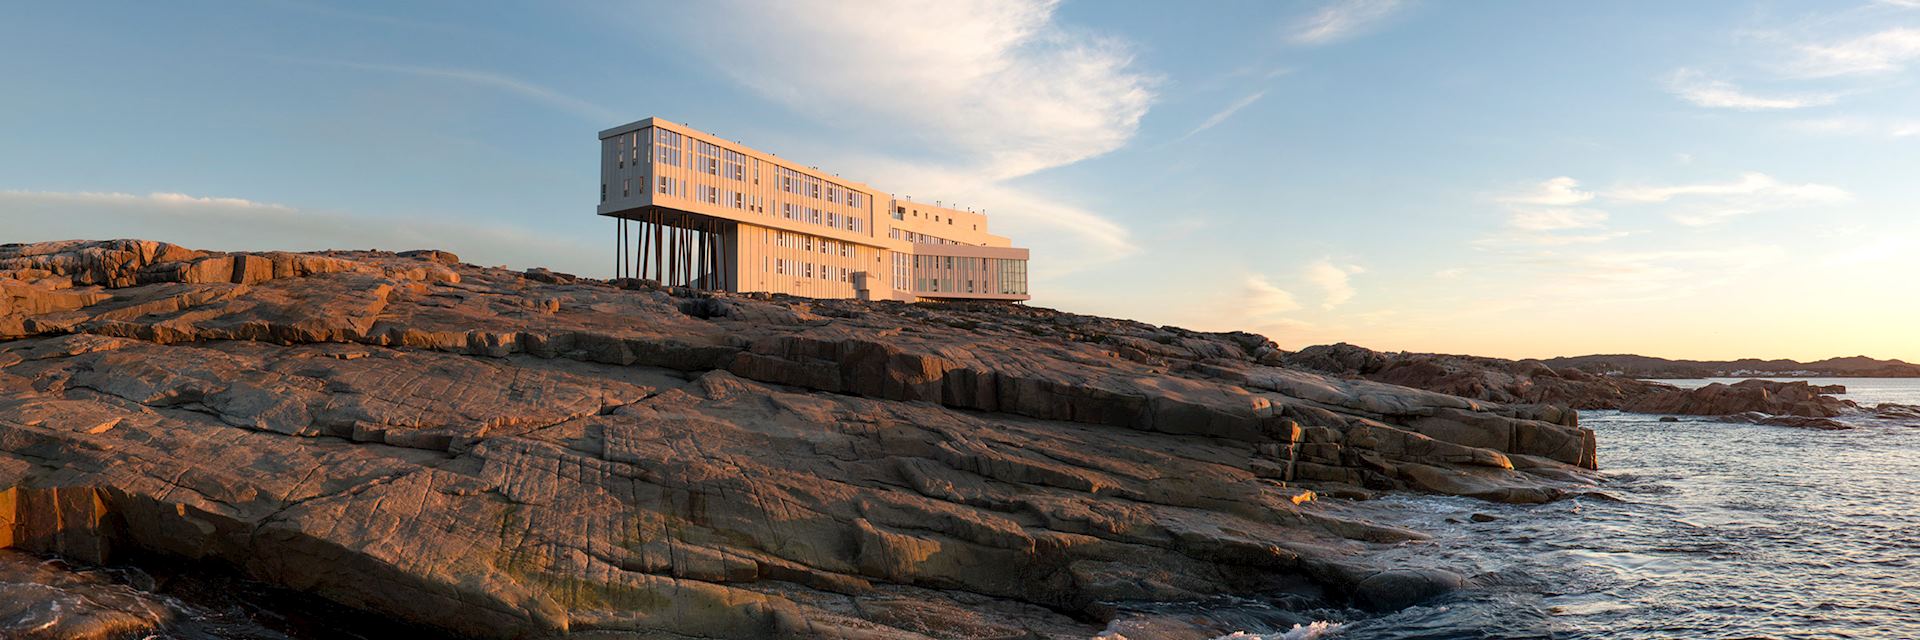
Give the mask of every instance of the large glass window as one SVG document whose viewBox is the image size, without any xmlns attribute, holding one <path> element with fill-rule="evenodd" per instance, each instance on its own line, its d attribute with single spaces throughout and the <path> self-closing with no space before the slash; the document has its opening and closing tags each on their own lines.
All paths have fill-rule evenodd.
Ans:
<svg viewBox="0 0 1920 640">
<path fill-rule="evenodd" d="M 998 282 L 998 294 L 1023 295 L 1027 294 L 1027 276 L 1026 271 L 1027 261 L 1016 259 L 995 259 L 993 267 L 997 270 Z"/>
</svg>

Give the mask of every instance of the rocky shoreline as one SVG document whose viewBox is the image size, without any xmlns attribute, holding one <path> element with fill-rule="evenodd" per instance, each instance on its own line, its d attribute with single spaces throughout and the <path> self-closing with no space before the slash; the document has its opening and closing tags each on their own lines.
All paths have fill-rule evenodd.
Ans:
<svg viewBox="0 0 1920 640">
<path fill-rule="evenodd" d="M 0 245 L 0 517 L 7 547 L 101 564 L 141 553 L 229 565 L 253 578 L 361 610 L 473 637 L 1086 637 L 1102 629 L 1155 625 L 1150 604 L 1237 596 L 1368 608 L 1397 607 L 1459 584 L 1455 576 L 1370 564 L 1369 549 L 1422 539 L 1422 533 L 1371 522 L 1363 508 L 1323 508 L 1382 490 L 1416 490 L 1519 503 L 1548 501 L 1592 486 L 1595 439 L 1568 407 L 1481 400 L 1300 370 L 1262 336 L 1204 333 L 1020 306 L 870 303 L 719 294 L 466 265 L 444 252 L 213 253 L 142 240 Z"/>
<path fill-rule="evenodd" d="M 1633 355 L 1590 355 L 1586 356 L 1552 358 L 1542 362 L 1556 369 L 1576 369 L 1592 373 L 1644 379 L 1686 379 L 1766 376 L 1796 378 L 1905 378 L 1920 377 L 1920 366 L 1899 360 L 1879 360 L 1863 356 L 1835 358 L 1811 362 L 1751 359 L 1728 361 L 1707 361 L 1673 360 Z"/>
<path fill-rule="evenodd" d="M 1310 347 L 1280 357 L 1287 366 L 1343 377 L 1372 380 L 1483 400 L 1507 403 L 1546 403 L 1586 410 L 1615 410 L 1636 413 L 1714 417 L 1726 421 L 1828 430 L 1853 428 L 1850 420 L 1878 420 L 1920 425 L 1920 407 L 1889 404 L 1868 407 L 1834 396 L 1847 394 L 1844 385 L 1815 385 L 1802 381 L 1745 380 L 1734 383 L 1715 383 L 1688 390 L 1661 382 L 1590 373 L 1574 368 L 1557 368 L 1540 361 L 1437 354 L 1379 352 L 1345 343 Z"/>
</svg>

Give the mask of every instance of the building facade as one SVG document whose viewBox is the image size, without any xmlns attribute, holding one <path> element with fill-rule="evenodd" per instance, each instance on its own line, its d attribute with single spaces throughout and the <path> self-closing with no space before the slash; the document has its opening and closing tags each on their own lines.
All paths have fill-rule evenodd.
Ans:
<svg viewBox="0 0 1920 640">
<path fill-rule="evenodd" d="M 900 199 L 858 183 L 656 117 L 601 131 L 602 188 L 598 214 L 617 220 L 616 275 L 652 279 L 671 285 L 738 292 L 771 292 L 814 297 L 905 300 L 952 299 L 1023 301 L 1029 299 L 1026 281 L 1028 249 L 1012 247 L 1010 239 L 989 233 L 985 214 Z"/>
</svg>

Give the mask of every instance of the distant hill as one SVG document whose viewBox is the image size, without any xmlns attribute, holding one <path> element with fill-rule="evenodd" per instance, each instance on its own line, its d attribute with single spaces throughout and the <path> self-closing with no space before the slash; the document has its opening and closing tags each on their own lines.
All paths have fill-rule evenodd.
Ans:
<svg viewBox="0 0 1920 640">
<path fill-rule="evenodd" d="M 1628 354 L 1615 354 L 1554 358 L 1542 361 L 1555 369 L 1572 368 L 1591 373 L 1611 373 L 1640 378 L 1773 377 L 1920 377 L 1920 366 L 1899 360 L 1880 360 L 1862 356 L 1834 358 L 1806 363 L 1786 359 L 1764 360 L 1750 358 L 1730 361 L 1675 360 Z"/>
</svg>

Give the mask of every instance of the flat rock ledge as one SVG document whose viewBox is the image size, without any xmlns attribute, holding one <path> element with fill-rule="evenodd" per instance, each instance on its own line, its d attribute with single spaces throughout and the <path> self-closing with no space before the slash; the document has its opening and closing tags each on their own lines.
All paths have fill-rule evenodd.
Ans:
<svg viewBox="0 0 1920 640">
<path fill-rule="evenodd" d="M 227 564 L 252 577 L 371 612 L 479 638 L 586 637 L 1085 638 L 1142 604 L 1230 596 L 1304 598 L 1334 606 L 1390 607 L 1421 591 L 1382 578 L 1368 551 L 1425 537 L 1319 504 L 1315 495 L 1405 489 L 1517 502 L 1546 502 L 1591 483 L 1596 444 L 1570 408 L 1496 403 L 1280 367 L 1283 353 L 1259 335 L 1202 333 L 1013 305 L 869 303 L 710 293 L 467 265 L 446 252 L 205 252 L 148 240 L 0 245 L 0 546 L 100 563 L 140 553 Z"/>
</svg>

